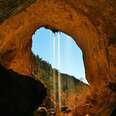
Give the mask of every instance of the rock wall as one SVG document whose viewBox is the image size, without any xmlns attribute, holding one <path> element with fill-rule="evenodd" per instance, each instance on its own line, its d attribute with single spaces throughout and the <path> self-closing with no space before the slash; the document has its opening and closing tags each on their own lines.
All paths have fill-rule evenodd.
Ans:
<svg viewBox="0 0 116 116">
<path fill-rule="evenodd" d="M 0 65 L 0 115 L 7 116 L 7 115 L 14 116 L 32 116 L 33 113 L 35 109 L 36 109 L 42 104 L 44 97 L 45 99 L 46 93 L 46 89 L 43 84 L 39 81 L 37 81 L 33 79 L 28 76 L 18 74 L 15 72 L 14 71 L 5 69 L 4 67 Z"/>
<path fill-rule="evenodd" d="M 43 26 L 50 29 L 54 30 L 58 30 L 64 32 L 73 37 L 76 42 L 82 50 L 84 54 L 84 61 L 86 73 L 87 80 L 89 81 L 90 86 L 90 90 L 89 90 L 86 98 L 83 103 L 78 106 L 75 110 L 74 116 L 78 116 L 76 115 L 82 116 L 88 112 L 93 115 L 109 116 L 110 112 L 111 112 L 112 108 L 116 106 L 116 59 L 116 52 L 115 54 L 116 46 L 116 1 L 114 0 L 55 0 L 38 0 L 31 2 L 28 0 L 25 2 L 21 2 L 21 4 L 14 7 L 13 12 L 8 13 L 12 6 L 4 12 L 7 15 L 2 20 L 0 27 L 0 63 L 9 69 L 12 69 L 17 72 L 21 74 L 31 75 L 33 70 L 33 61 L 31 53 L 32 35 L 35 31 L 37 29 Z M 7 1 L 9 0 L 4 0 L 7 2 L 1 5 L 3 6 L 7 4 L 12 4 Z M 0 12 L 4 11 L 0 8 Z M 84 112 L 82 111 L 84 107 Z M 17 0 L 22 1 L 24 0 Z M 0 16 L 3 17 L 3 15 Z"/>
</svg>

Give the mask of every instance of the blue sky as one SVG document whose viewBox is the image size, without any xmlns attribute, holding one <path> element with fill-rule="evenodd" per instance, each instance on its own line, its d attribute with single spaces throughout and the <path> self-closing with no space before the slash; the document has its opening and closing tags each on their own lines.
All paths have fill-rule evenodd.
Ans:
<svg viewBox="0 0 116 116">
<path fill-rule="evenodd" d="M 41 28 L 34 33 L 32 37 L 33 42 L 32 43 L 32 52 L 37 55 L 37 54 L 44 60 L 50 63 L 52 66 L 53 67 L 59 70 L 60 72 L 75 76 L 77 78 L 85 82 L 86 82 L 85 75 L 85 71 L 83 62 L 82 53 L 80 49 L 72 38 L 65 34 L 60 32 L 58 36 L 58 33 L 55 34 L 53 33 L 49 30 L 44 28 Z M 60 47 L 58 48 L 58 42 Z M 58 51 L 59 49 L 59 54 L 58 56 Z M 58 66 L 58 62 L 60 62 L 59 64 Z"/>
</svg>

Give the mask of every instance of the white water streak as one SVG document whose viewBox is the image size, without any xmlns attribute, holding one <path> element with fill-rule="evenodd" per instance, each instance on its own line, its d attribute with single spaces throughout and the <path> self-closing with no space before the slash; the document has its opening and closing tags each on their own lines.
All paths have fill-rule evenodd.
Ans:
<svg viewBox="0 0 116 116">
<path fill-rule="evenodd" d="M 50 47 L 49 45 L 50 48 L 51 46 L 52 45 L 54 44 L 51 44 L 52 42 L 52 38 L 53 40 L 52 36 L 52 32 L 50 31 L 49 30 L 50 34 Z M 52 74 L 51 76 L 52 73 L 50 68 L 50 82 L 52 78 Z M 49 92 L 51 98 L 52 95 L 52 90 L 51 92 L 52 89 L 50 87 L 50 94 Z M 52 57 L 52 50 L 50 49 L 50 57 Z"/>
<path fill-rule="evenodd" d="M 56 78 L 55 75 L 56 77 L 55 71 L 54 69 L 53 72 L 53 96 L 55 103 L 56 101 Z M 56 35 L 54 33 L 53 44 L 53 66 L 55 66 L 56 54 L 55 50 L 56 48 Z"/>
<path fill-rule="evenodd" d="M 58 96 L 59 104 L 59 108 L 61 108 L 61 75 L 59 71 L 58 74 Z M 60 57 L 60 33 L 58 31 L 58 69 L 60 69 L 60 62 L 61 64 Z"/>
</svg>

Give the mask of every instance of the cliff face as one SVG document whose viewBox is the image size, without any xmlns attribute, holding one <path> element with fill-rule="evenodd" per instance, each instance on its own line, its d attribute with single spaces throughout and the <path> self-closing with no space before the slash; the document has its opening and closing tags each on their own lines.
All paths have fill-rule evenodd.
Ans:
<svg viewBox="0 0 116 116">
<path fill-rule="evenodd" d="M 54 113 L 56 113 L 56 115 L 54 116 L 64 116 L 66 112 L 67 115 L 73 116 L 73 114 L 72 114 L 76 106 L 80 104 L 81 101 L 77 99 L 81 98 L 79 97 L 84 98 L 85 95 L 88 89 L 88 85 L 77 79 L 73 76 L 71 76 L 67 74 L 61 73 L 56 69 L 53 69 L 51 65 L 37 56 L 34 56 L 35 62 L 36 60 L 37 68 L 37 69 L 34 74 L 37 80 L 39 80 L 45 85 L 47 89 L 47 93 L 48 93 L 46 98 L 41 106 L 41 108 L 44 107 L 48 113 L 49 114 L 53 112 L 50 112 L 50 109 L 54 109 Z M 40 108 L 35 112 L 36 115 L 34 116 L 40 116 L 38 115 L 41 110 L 39 110 Z M 79 95 L 83 92 L 85 94 L 81 95 Z M 60 101 L 59 102 L 59 97 L 62 100 Z M 63 107 L 65 109 L 62 111 Z M 59 85 L 60 82 L 60 87 Z M 60 74 L 60 77 L 59 75 Z"/>
<path fill-rule="evenodd" d="M 0 3 L 1 22 L 0 29 L 0 63 L 4 65 L 5 67 L 10 68 L 17 72 L 22 74 L 31 75 L 33 68 L 33 61 L 31 53 L 31 47 L 32 35 L 36 29 L 42 26 L 52 29 L 56 29 L 64 32 L 72 36 L 77 43 L 83 51 L 84 55 L 84 60 L 87 79 L 90 84 L 90 88 L 88 92 L 87 96 L 84 103 L 78 107 L 78 112 L 75 108 L 76 115 L 83 115 L 88 112 L 93 115 L 100 115 L 107 116 L 112 109 L 116 104 L 116 59 L 116 26 L 116 1 L 114 0 L 69 0 L 38 0 L 34 1 L 28 0 L 24 2 L 21 0 L 14 0 L 13 3 L 17 2 L 14 8 L 8 6 L 12 4 L 7 0 L 1 0 Z M 83 105 L 84 107 L 84 113 L 83 110 Z M 85 104 L 89 104 L 89 106 Z"/>
</svg>

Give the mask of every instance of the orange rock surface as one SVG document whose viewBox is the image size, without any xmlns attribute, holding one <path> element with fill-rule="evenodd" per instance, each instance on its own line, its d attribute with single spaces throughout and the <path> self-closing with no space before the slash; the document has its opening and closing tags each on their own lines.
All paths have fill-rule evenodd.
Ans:
<svg viewBox="0 0 116 116">
<path fill-rule="evenodd" d="M 80 100 L 84 101 L 76 107 L 73 116 L 84 116 L 87 112 L 93 116 L 109 116 L 111 111 L 116 105 L 116 46 L 116 1 L 114 0 L 55 0 L 38 0 L 28 3 L 28 0 L 26 4 L 21 7 L 18 6 L 16 10 L 14 7 L 13 13 L 10 11 L 11 15 L 3 20 L 0 25 L 0 63 L 9 69 L 12 69 L 20 74 L 31 75 L 34 69 L 34 65 L 31 51 L 32 41 L 32 35 L 35 31 L 37 29 L 43 26 L 50 29 L 56 29 L 60 31 L 64 32 L 73 37 L 76 42 L 82 50 L 84 55 L 84 61 L 86 73 L 86 77 L 90 85 L 90 88 L 86 97 L 82 98 L 80 96 Z M 0 12 L 2 11 L 0 8 Z M 8 14 L 7 10 L 6 11 Z"/>
</svg>

